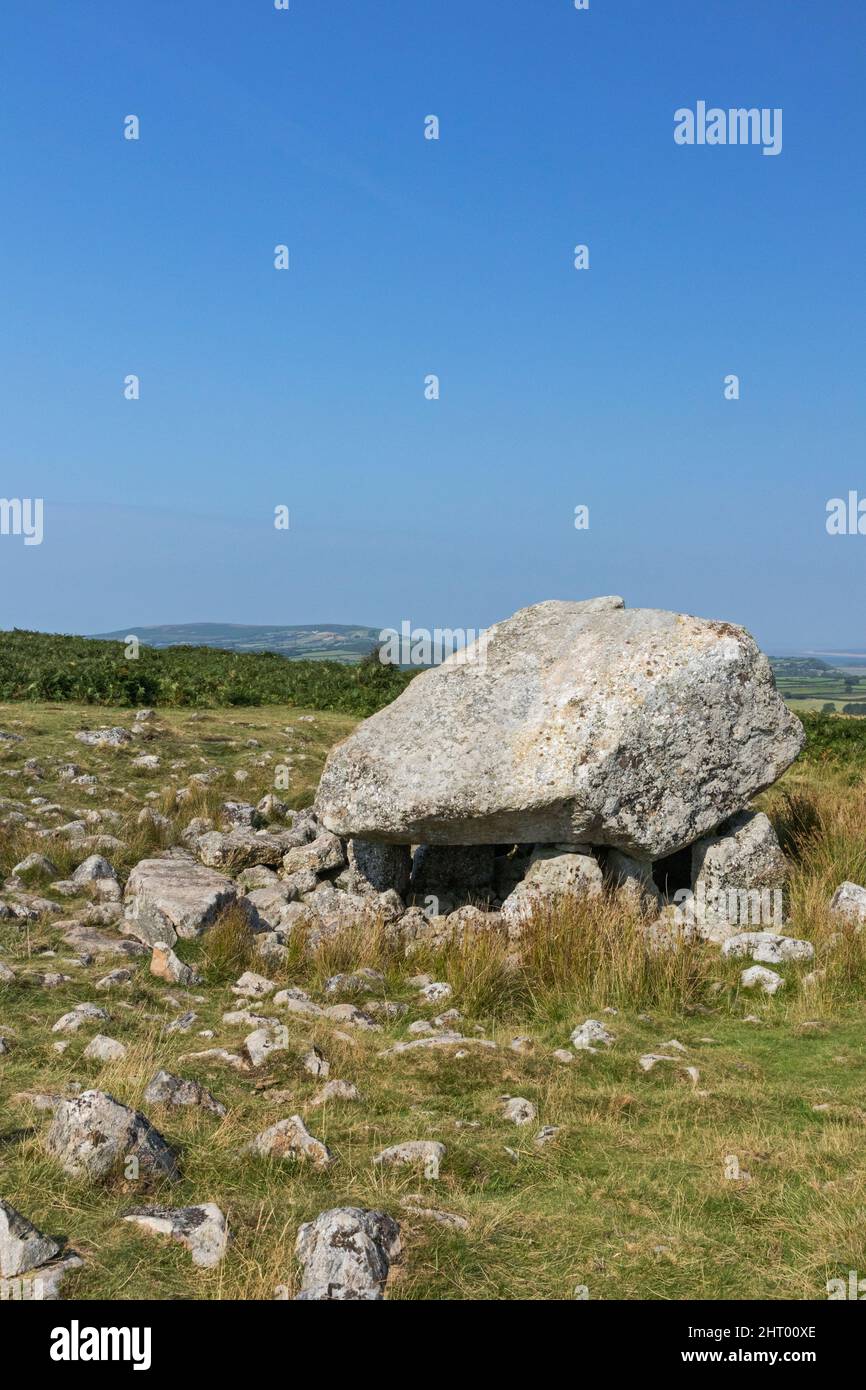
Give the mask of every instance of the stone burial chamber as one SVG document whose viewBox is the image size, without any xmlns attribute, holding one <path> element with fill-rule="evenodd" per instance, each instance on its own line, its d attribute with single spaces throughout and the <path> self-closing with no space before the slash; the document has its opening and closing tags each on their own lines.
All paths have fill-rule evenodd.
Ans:
<svg viewBox="0 0 866 1390">
<path fill-rule="evenodd" d="M 487 630 L 477 659 L 463 652 L 418 675 L 393 703 L 365 721 L 331 752 L 324 767 L 313 812 L 319 831 L 346 842 L 346 867 L 331 878 L 336 887 L 398 898 L 414 922 L 482 911 L 514 933 L 539 902 L 599 896 L 607 885 L 630 898 L 636 907 L 656 913 L 685 889 L 719 904 L 730 893 L 783 889 L 787 866 L 767 816 L 748 810 L 753 797 L 773 784 L 801 752 L 805 733 L 776 690 L 769 662 L 743 627 L 651 608 L 628 610 L 617 596 L 580 601 L 547 601 L 526 608 Z"/>
</svg>

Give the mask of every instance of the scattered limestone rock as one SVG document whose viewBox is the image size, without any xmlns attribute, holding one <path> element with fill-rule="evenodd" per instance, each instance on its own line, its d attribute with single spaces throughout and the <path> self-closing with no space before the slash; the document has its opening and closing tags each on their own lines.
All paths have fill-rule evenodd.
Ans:
<svg viewBox="0 0 866 1390">
<path fill-rule="evenodd" d="M 89 1021 L 105 1021 L 109 1020 L 109 1014 L 102 1008 L 92 1003 L 86 1002 L 77 1005 L 55 1022 L 51 1029 L 53 1033 L 68 1033 L 77 1031 Z"/>
<path fill-rule="evenodd" d="M 522 1097 L 515 1097 L 503 1096 L 500 1102 L 503 1118 L 516 1125 L 523 1126 L 532 1123 L 537 1117 L 537 1108 L 533 1103 Z"/>
<path fill-rule="evenodd" d="M 252 1065 L 257 1067 L 263 1064 L 274 1052 L 287 1050 L 289 1046 L 289 1037 L 287 1028 L 283 1025 L 278 1024 L 256 1029 L 244 1039 L 244 1047 Z"/>
<path fill-rule="evenodd" d="M 318 1106 L 335 1100 L 348 1101 L 360 1101 L 360 1095 L 354 1084 L 338 1079 L 334 1079 L 326 1082 L 324 1086 L 320 1088 L 310 1102 L 311 1106 Z"/>
<path fill-rule="evenodd" d="M 109 1062 L 121 1060 L 127 1055 L 127 1047 L 122 1043 L 105 1035 L 97 1033 L 82 1053 L 83 1058 L 103 1062 Z"/>
<path fill-rule="evenodd" d="M 850 922 L 861 924 L 866 920 L 866 888 L 849 881 L 844 881 L 836 890 L 830 902 L 829 909 L 832 914 Z"/>
<path fill-rule="evenodd" d="M 211 1048 L 203 1051 L 185 1054 L 180 1057 L 178 1061 L 188 1061 L 211 1062 L 226 1065 L 239 1072 L 249 1072 L 251 1065 L 250 1059 L 222 1048 Z"/>
<path fill-rule="evenodd" d="M 124 728 L 117 726 L 106 728 L 102 728 L 77 732 L 74 736 L 80 742 L 94 746 L 119 747 L 131 742 L 131 734 Z"/>
<path fill-rule="evenodd" d="M 101 991 L 107 991 L 129 983 L 132 978 L 132 972 L 124 968 L 117 968 L 106 975 L 96 982 L 94 988 Z"/>
<path fill-rule="evenodd" d="M 88 857 L 77 867 L 72 876 L 72 881 L 77 885 L 84 885 L 100 880 L 117 881 L 117 875 L 113 867 L 108 860 L 98 854 L 93 854 Z"/>
<path fill-rule="evenodd" d="M 814 946 L 810 942 L 780 935 L 767 931 L 755 931 L 738 933 L 728 938 L 722 945 L 722 956 L 734 959 L 746 956 L 755 961 L 770 964 L 811 961 L 814 957 Z"/>
<path fill-rule="evenodd" d="M 316 1077 L 323 1079 L 328 1077 L 330 1066 L 324 1055 L 319 1048 L 314 1046 L 306 1054 L 302 1060 L 302 1065 L 307 1072 Z"/>
<path fill-rule="evenodd" d="M 124 1216 L 124 1220 L 133 1223 L 154 1234 L 168 1236 L 184 1245 L 191 1253 L 194 1265 L 204 1268 L 213 1268 L 224 1258 L 229 1240 L 229 1231 L 226 1217 L 215 1203 L 206 1203 L 201 1205 L 182 1208 L 170 1208 L 159 1206 L 147 1206 L 135 1208 Z"/>
<path fill-rule="evenodd" d="M 382 1299 L 391 1264 L 398 1260 L 401 1254 L 400 1227 L 393 1218 L 383 1212 L 344 1207 L 321 1213 L 314 1221 L 300 1226 L 294 1251 L 303 1269 L 303 1281 L 298 1300 L 339 1301 L 377 1301 Z"/>
<path fill-rule="evenodd" d="M 453 992 L 451 985 L 445 982 L 431 982 L 420 989 L 419 994 L 426 1002 L 433 1003 L 437 1003 L 450 998 Z"/>
<path fill-rule="evenodd" d="M 231 988 L 233 994 L 253 998 L 263 998 L 277 990 L 275 983 L 263 976 L 251 971 L 245 971 Z"/>
<path fill-rule="evenodd" d="M 57 1158 L 66 1172 L 75 1177 L 86 1176 L 93 1180 L 102 1179 L 134 1157 L 143 1174 L 175 1181 L 180 1177 L 176 1156 L 163 1137 L 144 1115 L 122 1104 L 105 1092 L 89 1090 L 72 1099 L 62 1101 L 57 1107 L 46 1140 L 47 1150 Z"/>
<path fill-rule="evenodd" d="M 612 1045 L 615 1041 L 614 1037 L 599 1020 L 589 1019 L 582 1024 L 577 1026 L 571 1034 L 571 1042 L 576 1049 L 592 1051 L 597 1050 L 594 1045 L 599 1044 L 606 1046 Z"/>
<path fill-rule="evenodd" d="M 197 1081 L 182 1078 L 163 1070 L 159 1070 L 149 1083 L 144 1093 L 144 1101 L 150 1105 L 158 1104 L 181 1107 L 198 1107 L 222 1117 L 226 1115 L 226 1107 Z"/>
<path fill-rule="evenodd" d="M 324 1169 L 335 1161 L 335 1157 L 325 1144 L 313 1137 L 306 1128 L 300 1116 L 295 1116 L 279 1121 L 255 1137 L 248 1147 L 250 1151 L 260 1156 L 281 1159 L 308 1161 L 316 1168 Z"/>
<path fill-rule="evenodd" d="M 783 978 L 775 972 L 758 965 L 743 970 L 740 977 L 741 986 L 746 989 L 758 988 L 764 993 L 771 995 L 775 994 L 778 990 L 784 987 L 785 982 Z"/>
<path fill-rule="evenodd" d="M 60 1244 L 44 1234 L 7 1202 L 0 1200 L 0 1278 L 14 1278 L 36 1269 L 54 1259 L 60 1252 Z"/>
<path fill-rule="evenodd" d="M 448 1229 L 463 1232 L 469 1230 L 469 1223 L 467 1219 L 457 1214 L 444 1210 L 426 1207 L 404 1200 L 403 1209 L 409 1214 L 424 1219 L 428 1219 Z"/>
<path fill-rule="evenodd" d="M 679 1060 L 675 1055 L 648 1053 L 643 1055 L 639 1059 L 639 1065 L 642 1071 L 649 1072 L 660 1062 L 676 1062 Z"/>
<path fill-rule="evenodd" d="M 440 1166 L 446 1155 L 446 1146 L 439 1141 L 415 1140 L 402 1143 L 388 1147 L 375 1156 L 374 1163 L 379 1166 L 386 1165 L 404 1165 L 423 1166 L 424 1175 L 427 1180 L 436 1180 L 439 1176 Z"/>
</svg>

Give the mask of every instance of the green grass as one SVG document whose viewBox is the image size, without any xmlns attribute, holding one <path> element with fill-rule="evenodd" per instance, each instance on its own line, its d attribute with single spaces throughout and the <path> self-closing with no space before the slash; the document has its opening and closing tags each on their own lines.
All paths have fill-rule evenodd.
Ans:
<svg viewBox="0 0 866 1390">
<path fill-rule="evenodd" d="M 250 963 L 249 946 L 230 923 L 178 951 L 205 974 L 205 983 L 186 992 L 150 977 L 146 961 L 134 963 L 132 984 L 103 996 L 93 986 L 118 960 L 71 964 L 59 930 L 46 918 L 26 929 L 0 921 L 0 957 L 17 971 L 14 985 L 0 985 L 0 1031 L 13 1045 L 0 1060 L 0 1195 L 84 1255 L 85 1267 L 67 1279 L 65 1295 L 86 1298 L 273 1298 L 277 1287 L 298 1288 L 293 1251 L 297 1225 L 329 1207 L 348 1203 L 387 1209 L 401 1224 L 405 1257 L 389 1282 L 389 1298 L 419 1300 L 566 1300 L 585 1284 L 592 1299 L 808 1299 L 824 1297 L 826 1280 L 866 1266 L 866 1100 L 866 934 L 838 930 L 825 908 L 840 879 L 866 880 L 866 788 L 857 739 L 836 732 L 855 720 L 810 725 L 808 754 L 763 801 L 792 859 L 791 932 L 815 942 L 820 980 L 808 988 L 802 967 L 785 967 L 786 989 L 771 1000 L 740 991 L 738 966 L 707 945 L 660 957 L 646 953 L 637 921 L 611 900 L 533 923 L 517 966 L 498 937 L 404 959 L 384 932 L 352 933 L 264 972 L 281 984 L 299 984 L 320 1000 L 327 975 L 366 963 L 384 971 L 388 998 L 409 1004 L 407 1015 L 374 1034 L 287 1017 L 291 1046 L 251 1075 L 180 1057 L 215 1045 L 238 1051 L 247 1028 L 223 1025 L 222 1012 L 238 1006 L 229 984 Z M 130 723 L 124 711 L 24 704 L 0 708 L 0 727 L 23 735 L 23 743 L 0 746 L 0 795 L 24 799 L 27 786 L 61 805 L 68 820 L 79 807 L 120 807 L 132 824 L 148 790 L 170 814 L 169 842 L 192 815 L 230 794 L 254 800 L 272 786 L 274 765 L 293 747 L 296 805 L 310 800 L 327 747 L 353 726 L 346 716 L 318 714 L 310 725 L 294 710 L 163 711 L 148 750 L 160 754 L 161 770 L 137 777 L 128 765 L 140 748 L 98 751 L 70 738 L 85 723 Z M 43 1147 L 49 1117 L 15 1095 L 94 1085 L 139 1108 L 146 1083 L 160 1066 L 201 1080 L 229 1108 L 226 1118 L 146 1106 L 151 1119 L 181 1155 L 183 1182 L 155 1194 L 118 1179 L 96 1187 L 65 1177 Z M 235 1240 L 218 1270 L 196 1270 L 184 1248 L 139 1232 L 120 1219 L 125 1209 L 155 1196 L 172 1204 L 215 1200 L 227 1214 Z M 339 1160 L 326 1173 L 250 1158 L 242 1146 L 266 1125 L 297 1112 Z M 407 1037 L 410 1021 L 459 1007 L 466 1036 L 482 1029 L 497 1049 L 378 1056 L 390 1041 Z M 372 1163 L 385 1145 L 418 1138 L 440 1139 L 448 1148 L 439 1181 Z M 311 1107 L 318 1084 L 300 1062 L 313 1042 L 327 1055 L 334 1076 L 356 1083 L 362 1102 Z M 561 1066 L 550 1055 L 586 1017 L 602 1017 L 617 1039 L 612 1048 Z M 110 1022 L 83 1028 L 59 1054 L 50 1026 L 68 1008 L 89 998 L 110 1009 Z M 422 969 L 454 986 L 447 1004 L 421 1006 L 409 978 Z M 95 1030 L 128 1044 L 124 1061 L 102 1065 L 81 1057 Z M 217 783 L 193 803 L 175 804 L 175 790 L 202 765 L 220 767 Z M 522 1095 L 538 1106 L 537 1123 L 520 1129 L 501 1118 L 499 1098 Z M 56 766 L 67 758 L 99 776 L 95 797 L 56 779 Z M 675 1038 L 688 1049 L 682 1059 L 642 1073 L 637 1058 Z M 461 1233 L 406 1212 L 406 1203 L 456 1212 L 469 1222 Z M 0 830 L 1 869 L 6 874 L 27 840 Z M 199 1015 L 190 1033 L 165 1036 L 162 1025 L 189 1007 Z M 74 977 L 58 989 L 44 989 L 33 976 L 51 968 Z M 539 1150 L 533 1138 L 541 1125 L 560 1125 L 555 1142 Z M 748 1184 L 724 1177 L 730 1155 L 752 1174 Z M 64 917 L 80 919 L 90 900 L 63 899 Z M 124 874 L 141 854 L 140 841 L 114 860 Z M 10 776 L 35 756 L 46 777 Z M 517 1034 L 534 1040 L 531 1056 L 510 1051 Z M 253 1013 L 278 1014 L 266 1001 L 250 1004 Z"/>
</svg>

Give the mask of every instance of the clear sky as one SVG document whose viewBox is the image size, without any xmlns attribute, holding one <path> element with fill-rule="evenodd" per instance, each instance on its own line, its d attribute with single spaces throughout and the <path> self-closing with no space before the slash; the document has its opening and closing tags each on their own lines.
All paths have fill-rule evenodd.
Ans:
<svg viewBox="0 0 866 1390">
<path fill-rule="evenodd" d="M 745 623 L 768 648 L 865 646 L 866 535 L 828 536 L 826 501 L 866 487 L 864 326 L 866 5 L 860 0 L 592 0 L 586 12 L 569 0 L 291 0 L 288 12 L 257 0 L 3 0 L 0 31 L 0 498 L 44 498 L 43 544 L 0 534 L 0 625 L 86 633 L 165 622 L 213 621 L 481 627 L 537 600 L 621 593 L 628 605 L 672 608 Z M 697 105 L 783 109 L 783 151 L 766 157 L 759 146 L 676 145 L 673 112 Z M 572 266 L 577 243 L 590 246 L 589 270 Z M 126 375 L 140 376 L 140 400 L 124 399 Z M 275 245 L 289 246 L 290 270 L 274 269 Z M 140 140 L 123 139 L 127 115 L 139 116 Z M 740 376 L 740 399 L 725 400 L 726 375 Z M 440 376 L 440 399 L 425 400 L 425 377 Z M 439 117 L 439 141 L 424 139 L 425 116 Z M 274 529 L 276 506 L 290 508 L 290 530 Z M 589 506 L 589 530 L 574 529 L 576 505 Z"/>
</svg>

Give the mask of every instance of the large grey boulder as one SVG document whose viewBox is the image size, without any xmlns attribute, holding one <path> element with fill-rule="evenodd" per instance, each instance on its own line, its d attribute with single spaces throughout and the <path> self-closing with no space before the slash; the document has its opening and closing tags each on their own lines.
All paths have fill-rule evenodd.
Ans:
<svg viewBox="0 0 866 1390">
<path fill-rule="evenodd" d="M 302 1287 L 298 1300 L 341 1301 L 360 1300 L 381 1301 L 391 1265 L 401 1254 L 400 1229 L 398 1223 L 386 1213 L 346 1207 L 323 1212 L 313 1221 L 300 1226 L 296 1240 L 295 1253 L 302 1266 Z"/>
<path fill-rule="evenodd" d="M 63 1101 L 56 1107 L 52 1124 L 46 1138 L 46 1147 L 69 1175 L 99 1180 L 127 1167 L 133 1159 L 137 1174 L 176 1181 L 180 1175 L 175 1155 L 163 1137 L 142 1114 L 122 1104 L 105 1092 L 90 1089 L 72 1099 Z"/>
<path fill-rule="evenodd" d="M 746 631 L 729 623 L 654 610 L 625 610 L 621 599 L 609 597 L 580 602 L 551 601 L 537 604 L 494 626 L 468 650 L 417 676 L 395 702 L 364 722 L 328 756 L 318 791 L 315 813 L 333 833 L 403 844 L 560 843 L 610 845 L 642 859 L 658 859 L 686 846 L 747 806 L 754 794 L 773 783 L 797 756 L 805 740 L 802 727 L 777 694 L 769 662 Z"/>
<path fill-rule="evenodd" d="M 175 857 L 142 860 L 130 873 L 124 896 L 125 931 L 152 946 L 162 941 L 172 947 L 178 938 L 195 938 L 210 926 L 224 909 L 237 900 L 237 888 L 230 878 L 189 858 Z"/>
</svg>

